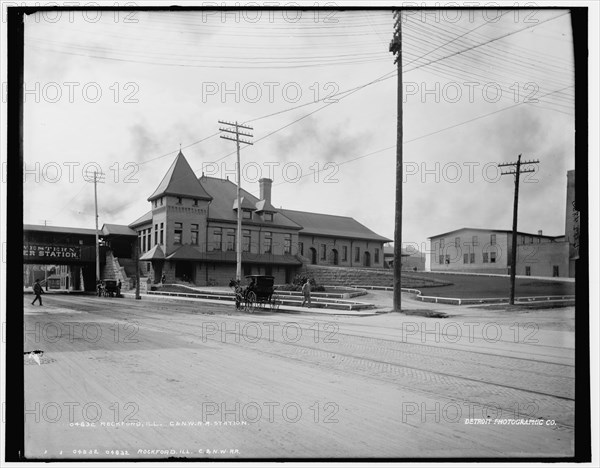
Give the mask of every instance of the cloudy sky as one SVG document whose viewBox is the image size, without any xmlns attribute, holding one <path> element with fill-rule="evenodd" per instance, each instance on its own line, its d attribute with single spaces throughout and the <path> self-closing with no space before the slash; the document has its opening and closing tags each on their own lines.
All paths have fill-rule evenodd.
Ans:
<svg viewBox="0 0 600 468">
<path fill-rule="evenodd" d="M 25 32 L 25 75 L 26 89 L 24 152 L 26 164 L 24 223 L 94 227 L 94 186 L 86 181 L 85 172 L 102 171 L 105 182 L 98 187 L 100 223 L 130 223 L 151 208 L 147 200 L 181 148 L 196 173 L 235 178 L 234 143 L 218 138 L 219 120 L 244 122 L 254 128 L 253 146 L 242 149 L 242 187 L 257 194 L 259 177 L 273 177 L 273 205 L 292 209 L 351 216 L 380 234 L 393 239 L 396 153 L 397 68 L 388 47 L 395 27 L 390 10 L 314 11 L 254 11 L 238 12 L 53 12 L 27 17 Z M 496 164 L 524 159 L 540 159 L 536 172 L 521 180 L 519 230 L 564 235 L 566 171 L 574 168 L 573 65 L 570 18 L 567 10 L 546 10 L 495 10 L 407 12 L 402 16 L 404 101 L 404 241 L 422 245 L 429 236 L 461 227 L 510 229 L 512 224 L 513 176 L 499 177 Z"/>
</svg>

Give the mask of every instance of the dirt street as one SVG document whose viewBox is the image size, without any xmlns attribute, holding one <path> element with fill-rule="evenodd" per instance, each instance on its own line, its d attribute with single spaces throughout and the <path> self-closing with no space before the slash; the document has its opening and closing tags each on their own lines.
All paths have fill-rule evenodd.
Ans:
<svg viewBox="0 0 600 468">
<path fill-rule="evenodd" d="M 107 458 L 123 460 L 177 457 L 223 459 L 227 458 L 494 457 L 563 457 L 573 455 L 574 367 L 573 308 L 508 313 L 474 308 L 414 303 L 406 296 L 406 308 L 441 309 L 450 316 L 442 319 L 394 313 L 365 317 L 287 313 L 237 313 L 232 306 L 170 301 L 151 301 L 83 296 L 47 295 L 43 307 L 34 306 L 25 298 L 25 352 L 43 351 L 25 355 L 26 456 L 30 458 Z M 391 293 L 373 293 L 364 301 L 387 302 Z"/>
</svg>

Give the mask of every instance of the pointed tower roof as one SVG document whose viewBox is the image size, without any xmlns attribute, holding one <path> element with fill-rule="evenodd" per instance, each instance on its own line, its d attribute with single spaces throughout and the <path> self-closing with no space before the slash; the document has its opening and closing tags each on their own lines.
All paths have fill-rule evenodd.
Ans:
<svg viewBox="0 0 600 468">
<path fill-rule="evenodd" d="M 194 172 L 181 151 L 180 151 L 159 185 L 152 195 L 148 198 L 148 202 L 165 195 L 181 196 L 207 200 L 212 200 L 212 197 L 207 193 L 194 173 Z"/>
</svg>

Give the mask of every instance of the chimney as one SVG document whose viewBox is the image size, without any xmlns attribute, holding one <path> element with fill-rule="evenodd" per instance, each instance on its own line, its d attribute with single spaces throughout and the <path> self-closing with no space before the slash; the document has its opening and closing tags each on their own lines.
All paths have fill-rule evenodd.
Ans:
<svg viewBox="0 0 600 468">
<path fill-rule="evenodd" d="M 538 230 L 538 235 L 541 236 L 543 232 L 542 230 Z"/>
<path fill-rule="evenodd" d="M 268 204 L 271 204 L 271 196 L 272 180 L 268 178 L 263 178 L 259 180 L 260 194 L 260 200 L 266 200 Z"/>
</svg>

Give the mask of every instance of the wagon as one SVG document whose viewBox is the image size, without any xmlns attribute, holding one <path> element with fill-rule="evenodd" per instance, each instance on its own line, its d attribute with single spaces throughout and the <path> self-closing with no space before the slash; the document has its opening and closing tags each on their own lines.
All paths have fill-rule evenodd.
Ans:
<svg viewBox="0 0 600 468">
<path fill-rule="evenodd" d="M 120 294 L 120 289 L 116 280 L 102 280 L 102 287 L 103 295 L 109 297 L 119 296 Z"/>
<path fill-rule="evenodd" d="M 237 281 L 233 280 L 229 285 L 234 289 L 236 297 L 235 300 L 236 304 L 236 308 L 246 310 L 252 312 L 259 308 L 263 309 L 278 310 L 281 301 L 275 291 L 274 282 L 274 277 L 266 275 L 249 275 L 245 277 L 248 281 L 248 286 L 244 288 Z"/>
</svg>

